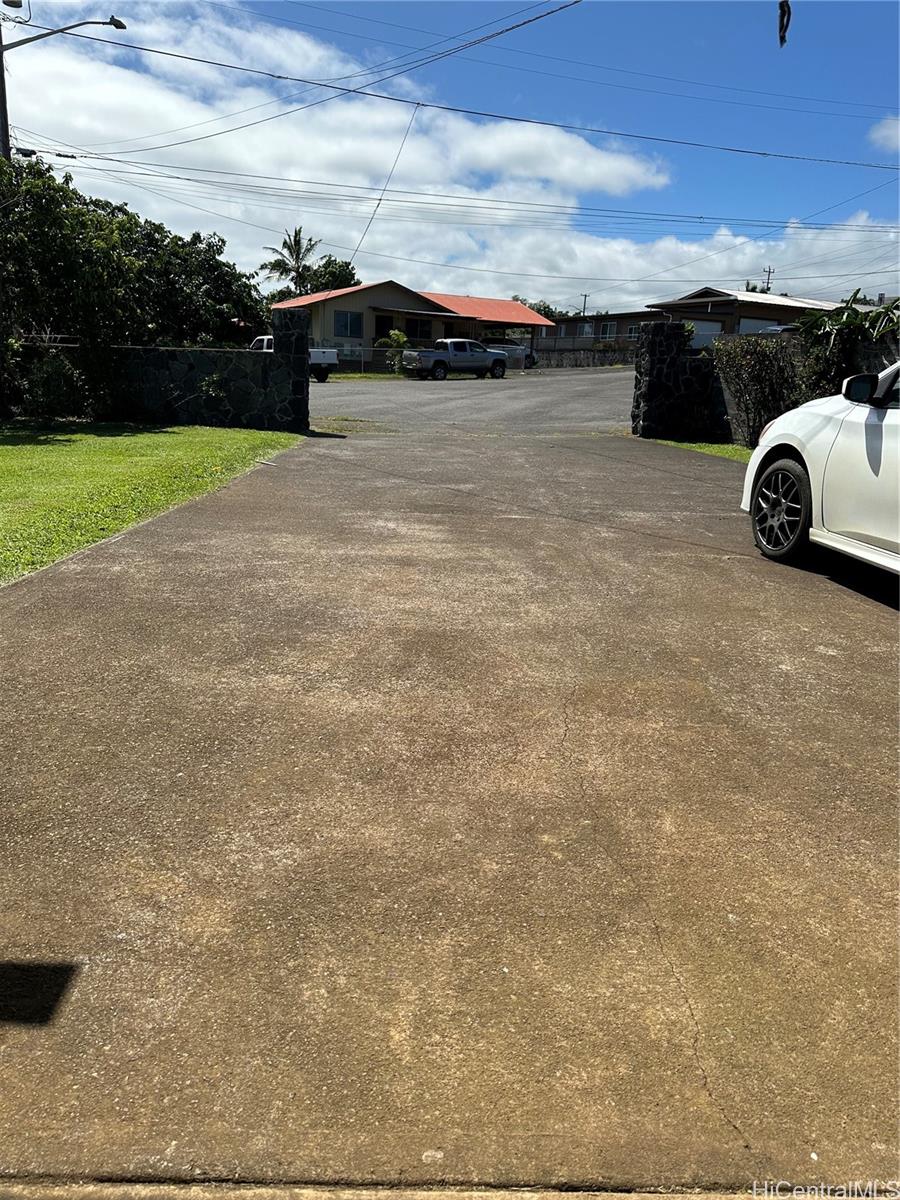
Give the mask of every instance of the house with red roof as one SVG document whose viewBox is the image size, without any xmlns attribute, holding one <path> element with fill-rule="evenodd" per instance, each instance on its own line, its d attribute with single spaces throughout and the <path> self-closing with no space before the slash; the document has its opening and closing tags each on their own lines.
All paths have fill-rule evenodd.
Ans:
<svg viewBox="0 0 900 1200">
<path fill-rule="evenodd" d="M 523 330 L 532 335 L 540 328 L 553 326 L 553 322 L 517 301 L 414 290 L 392 280 L 301 296 L 275 304 L 273 308 L 306 307 L 310 314 L 309 336 L 312 346 L 341 348 L 345 353 L 359 347 L 370 347 L 396 329 L 405 333 L 412 344 L 425 346 L 440 338 L 458 337 L 481 340 L 491 336 L 506 336 L 510 330 Z"/>
</svg>

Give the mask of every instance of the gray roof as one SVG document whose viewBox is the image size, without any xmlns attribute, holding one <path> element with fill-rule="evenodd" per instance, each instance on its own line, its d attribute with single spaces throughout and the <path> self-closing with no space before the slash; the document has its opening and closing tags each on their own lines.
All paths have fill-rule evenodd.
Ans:
<svg viewBox="0 0 900 1200">
<path fill-rule="evenodd" d="M 809 299 L 767 293 L 709 287 L 705 287 L 685 295 L 646 305 L 652 309 L 661 308 L 681 303 L 697 303 L 719 299 L 733 299 L 743 303 L 808 310 L 812 309 L 816 310 L 831 311 L 841 306 L 838 302 Z"/>
</svg>

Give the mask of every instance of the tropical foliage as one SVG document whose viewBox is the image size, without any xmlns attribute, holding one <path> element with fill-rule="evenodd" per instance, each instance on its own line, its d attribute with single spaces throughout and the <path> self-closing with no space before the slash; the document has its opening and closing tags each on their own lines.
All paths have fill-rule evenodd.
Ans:
<svg viewBox="0 0 900 1200">
<path fill-rule="evenodd" d="M 375 341 L 375 348 L 388 348 L 389 350 L 385 357 L 392 371 L 398 374 L 402 372 L 402 361 L 403 351 L 409 347 L 409 340 L 407 335 L 403 330 L 391 329 L 386 337 Z"/>
<path fill-rule="evenodd" d="M 303 236 L 302 225 L 292 230 L 285 230 L 280 248 L 269 246 L 264 247 L 273 257 L 261 263 L 259 269 L 264 278 L 286 281 L 295 295 L 306 294 L 311 290 L 305 287 L 306 279 L 311 266 L 311 260 L 321 241 Z"/>
<path fill-rule="evenodd" d="M 817 397 L 838 393 L 846 376 L 880 369 L 897 359 L 900 334 L 900 302 L 896 301 L 871 308 L 862 307 L 859 290 L 835 309 L 810 311 L 800 320 L 796 338 L 746 336 L 715 339 L 714 350 L 717 369 L 733 400 L 733 432 L 744 445 L 755 445 L 762 427 L 781 413 Z"/>
<path fill-rule="evenodd" d="M 83 195 L 72 187 L 69 175 L 57 180 L 49 166 L 36 161 L 0 163 L 0 286 L 0 348 L 12 336 L 29 338 L 39 334 L 65 335 L 85 346 L 108 346 L 114 344 L 241 345 L 266 322 L 266 311 L 253 277 L 222 258 L 226 242 L 216 234 L 181 237 L 159 223 L 145 220 L 123 205 Z"/>
<path fill-rule="evenodd" d="M 265 279 L 287 280 L 285 286 L 275 289 L 266 296 L 267 303 L 271 304 L 304 295 L 356 286 L 361 282 L 350 260 L 340 260 L 329 254 L 313 261 L 313 257 L 321 241 L 303 237 L 302 225 L 292 231 L 286 230 L 280 249 L 275 247 L 263 247 L 274 256 L 261 264 L 259 270 Z"/>
</svg>

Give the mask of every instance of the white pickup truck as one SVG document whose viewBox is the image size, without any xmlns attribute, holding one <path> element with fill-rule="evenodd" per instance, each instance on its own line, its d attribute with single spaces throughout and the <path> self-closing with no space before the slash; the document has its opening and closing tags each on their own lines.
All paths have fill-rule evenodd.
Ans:
<svg viewBox="0 0 900 1200">
<path fill-rule="evenodd" d="M 336 350 L 309 348 L 310 375 L 321 383 L 326 382 L 332 369 L 336 369 L 338 365 L 338 356 Z M 273 335 L 256 337 L 248 349 L 255 351 L 273 352 Z"/>
<path fill-rule="evenodd" d="M 466 339 L 444 339 L 436 341 L 433 350 L 407 350 L 403 352 L 401 365 L 404 372 L 414 374 L 421 379 L 445 380 L 451 372 L 471 373 L 481 380 L 488 375 L 496 379 L 503 378 L 507 371 L 508 354 L 498 349 L 489 349 L 478 342 Z"/>
</svg>

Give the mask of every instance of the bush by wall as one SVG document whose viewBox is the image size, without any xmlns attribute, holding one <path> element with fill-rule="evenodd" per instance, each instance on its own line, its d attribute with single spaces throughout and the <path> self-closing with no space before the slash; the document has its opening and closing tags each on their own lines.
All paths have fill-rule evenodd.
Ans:
<svg viewBox="0 0 900 1200">
<path fill-rule="evenodd" d="M 798 403 L 798 363 L 789 342 L 783 338 L 739 337 L 715 339 L 714 355 L 717 371 L 732 399 L 731 423 L 734 439 L 746 446 L 756 446 L 762 428 L 771 420 Z"/>
<path fill-rule="evenodd" d="M 845 378 L 860 373 L 879 372 L 897 360 L 900 328 L 900 305 L 896 302 L 872 309 L 859 308 L 856 293 L 835 310 L 811 312 L 800 322 L 797 333 L 787 338 L 750 335 L 715 339 L 714 352 L 717 370 L 732 399 L 732 425 L 736 438 L 746 446 L 755 446 L 763 426 L 779 415 L 809 400 L 838 393 Z"/>
</svg>

